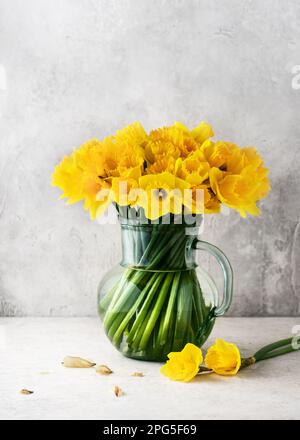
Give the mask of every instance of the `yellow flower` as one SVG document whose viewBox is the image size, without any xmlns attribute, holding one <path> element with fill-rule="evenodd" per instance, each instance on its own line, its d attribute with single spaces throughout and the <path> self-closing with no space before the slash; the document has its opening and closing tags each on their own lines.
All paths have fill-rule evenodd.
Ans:
<svg viewBox="0 0 300 440">
<path fill-rule="evenodd" d="M 117 130 L 115 137 L 117 143 L 121 142 L 123 143 L 127 143 L 129 146 L 134 145 L 138 146 L 142 148 L 143 148 L 147 141 L 148 137 L 142 125 L 138 122 L 135 122 L 125 127 L 120 130 Z"/>
<path fill-rule="evenodd" d="M 202 145 L 205 141 L 214 136 L 214 133 L 212 127 L 207 123 L 203 121 L 194 128 L 194 129 L 190 130 L 183 124 L 179 122 L 175 122 L 174 127 L 175 127 L 182 131 L 186 136 L 191 137 L 200 145 Z"/>
<path fill-rule="evenodd" d="M 198 150 L 186 158 L 184 159 L 180 158 L 176 160 L 175 172 L 177 176 L 186 181 L 192 185 L 199 185 L 208 178 L 209 172 L 210 167 L 208 162 L 206 161 L 204 156 L 202 152 Z"/>
<path fill-rule="evenodd" d="M 198 126 L 193 129 L 192 128 L 191 134 L 198 144 L 202 145 L 205 141 L 214 136 L 214 133 L 212 127 L 208 124 L 206 122 L 202 121 Z"/>
<path fill-rule="evenodd" d="M 222 141 L 214 142 L 210 140 L 207 140 L 201 145 L 200 149 L 209 163 L 211 167 L 223 168 L 227 166 L 227 162 L 229 158 L 233 153 L 235 151 L 239 151 L 238 147 L 234 144 L 228 142 Z"/>
<path fill-rule="evenodd" d="M 126 139 L 116 138 L 111 137 L 103 140 L 102 143 L 100 153 L 101 157 L 99 161 L 102 167 L 102 172 L 101 177 L 104 178 L 125 176 L 123 177 L 134 177 L 138 178 L 141 174 L 144 161 L 144 152 L 139 144 L 128 144 Z"/>
<path fill-rule="evenodd" d="M 78 167 L 75 160 L 75 155 L 73 154 L 70 156 L 65 156 L 62 160 L 60 164 L 56 166 L 53 173 L 51 182 L 53 186 L 57 186 L 63 190 L 63 192 L 59 198 L 68 198 L 68 204 L 72 204 L 82 200 L 84 197 L 82 190 L 82 171 Z"/>
<path fill-rule="evenodd" d="M 223 204 L 238 211 L 243 218 L 248 213 L 255 216 L 260 214 L 260 209 L 256 206 L 256 202 L 267 194 L 270 188 L 269 180 L 267 176 L 268 172 L 264 167 L 257 170 L 247 167 L 239 174 L 229 174 L 231 173 L 221 171 L 217 168 L 212 168 L 209 173 L 211 188 Z"/>
<path fill-rule="evenodd" d="M 264 166 L 262 159 L 257 152 L 255 148 L 241 148 L 234 144 L 222 141 L 215 143 L 207 141 L 201 146 L 201 150 L 211 167 L 209 174 L 209 179 L 212 190 L 220 202 L 238 211 L 242 217 L 246 217 L 247 213 L 254 215 L 259 215 L 260 211 L 256 205 L 257 201 L 266 196 L 270 189 L 270 183 L 268 177 L 268 170 Z"/>
<path fill-rule="evenodd" d="M 145 148 L 146 159 L 150 165 L 167 156 L 176 159 L 180 157 L 184 158 L 197 151 L 203 142 L 213 136 L 212 128 L 204 122 L 201 122 L 197 127 L 190 131 L 185 125 L 177 121 L 173 126 L 164 127 L 151 131 L 148 141 Z M 167 171 L 165 169 L 160 171 Z"/>
<path fill-rule="evenodd" d="M 56 166 L 52 177 L 52 184 L 62 189 L 63 193 L 60 198 L 68 198 L 67 204 L 75 203 L 84 200 L 84 208 L 90 211 L 91 218 L 95 218 L 99 208 L 107 209 L 108 203 L 106 198 L 101 201 L 96 201 L 96 195 L 102 188 L 106 188 L 110 185 L 104 180 L 99 177 L 103 171 L 100 152 L 101 144 L 98 140 L 94 139 L 82 145 L 79 149 L 75 149 L 71 155 L 64 158 L 59 165 Z"/>
<path fill-rule="evenodd" d="M 184 201 L 184 205 L 194 214 L 209 214 L 216 213 L 220 212 L 220 203 L 216 196 L 212 192 L 208 184 L 201 184 L 191 188 L 191 196 L 192 200 L 191 201 L 187 194 Z M 200 190 L 203 193 L 199 193 Z"/>
<path fill-rule="evenodd" d="M 124 180 L 121 176 L 120 178 L 113 178 L 112 181 L 111 192 L 112 190 L 112 198 L 118 205 L 122 206 L 135 205 L 137 201 L 138 192 L 134 190 L 138 189 L 138 181 L 133 178 L 129 178 Z"/>
<path fill-rule="evenodd" d="M 182 208 L 184 197 L 184 190 L 189 189 L 190 185 L 182 179 L 176 177 L 168 172 L 157 174 L 140 176 L 139 183 L 139 192 L 137 200 L 138 205 L 144 208 L 145 214 L 148 219 L 153 220 L 169 213 L 179 214 L 182 212 Z"/>
<path fill-rule="evenodd" d="M 173 173 L 174 173 L 176 160 L 173 156 L 167 155 L 163 155 L 159 157 L 158 157 L 156 161 L 152 164 L 148 165 L 147 170 L 147 174 L 157 174 L 166 171 Z"/>
<path fill-rule="evenodd" d="M 173 352 L 169 353 L 168 357 L 169 359 L 164 366 L 162 366 L 160 370 L 162 374 L 171 379 L 176 381 L 180 381 L 187 382 L 192 380 L 198 373 L 200 366 L 203 361 L 202 350 L 193 344 L 188 343 L 181 352 Z"/>
<path fill-rule="evenodd" d="M 163 137 L 163 133 L 158 132 L 162 134 L 161 138 L 158 137 L 158 134 L 151 132 L 150 135 L 150 139 L 145 147 L 145 156 L 147 161 L 149 165 L 153 164 L 165 158 L 171 158 L 175 160 L 180 156 L 180 152 L 177 145 L 173 143 L 168 139 Z M 157 132 L 158 130 L 154 131 Z"/>
<path fill-rule="evenodd" d="M 247 167 L 251 167 L 251 169 L 255 170 L 263 168 L 263 160 L 259 155 L 256 149 L 252 147 L 239 148 L 235 145 L 233 150 L 231 154 L 227 158 L 226 170 L 231 173 L 236 174 L 240 173 Z"/>
<path fill-rule="evenodd" d="M 217 197 L 215 196 L 211 196 L 209 200 L 206 203 L 205 201 L 204 209 L 204 213 L 206 214 L 210 214 L 219 213 L 221 208 L 221 204 Z"/>
<path fill-rule="evenodd" d="M 214 345 L 209 348 L 206 355 L 205 360 L 206 367 L 212 369 L 216 373 L 220 375 L 235 375 L 239 370 L 241 366 L 241 356 L 238 348 L 235 344 L 226 342 L 226 341 L 221 339 L 217 339 Z"/>
<path fill-rule="evenodd" d="M 133 186 L 132 180 L 138 180 L 142 173 L 144 161 L 144 151 L 143 146 L 146 141 L 147 136 L 140 124 L 135 123 L 117 132 L 115 137 L 111 136 L 101 141 L 93 139 L 85 143 L 73 152 L 69 157 L 65 157 L 60 164 L 56 167 L 52 177 L 52 184 L 62 189 L 63 193 L 61 197 L 68 197 L 68 203 L 75 203 L 84 199 L 84 208 L 88 210 L 93 219 L 102 214 L 112 200 L 112 193 L 109 191 L 112 184 L 112 179 L 121 177 L 124 181 L 128 180 L 129 186 Z"/>
</svg>

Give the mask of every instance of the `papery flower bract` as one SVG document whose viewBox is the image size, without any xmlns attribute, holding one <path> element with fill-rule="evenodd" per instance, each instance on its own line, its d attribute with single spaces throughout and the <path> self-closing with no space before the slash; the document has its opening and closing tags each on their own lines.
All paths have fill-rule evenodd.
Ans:
<svg viewBox="0 0 300 440">
<path fill-rule="evenodd" d="M 187 343 L 181 352 L 171 352 L 168 356 L 169 360 L 162 366 L 160 370 L 162 374 L 171 379 L 177 381 L 181 381 L 186 382 L 190 381 L 198 374 L 200 366 L 203 361 L 203 358 L 201 349 L 193 344 Z"/>
<path fill-rule="evenodd" d="M 168 172 L 158 174 L 141 176 L 139 182 L 140 195 L 138 196 L 137 203 L 139 206 L 143 207 L 147 218 L 154 220 L 169 213 L 178 214 L 182 213 L 182 208 L 184 197 L 184 190 L 190 188 L 190 184 L 181 179 L 176 177 Z"/>
<path fill-rule="evenodd" d="M 216 373 L 220 375 L 235 375 L 239 370 L 241 366 L 241 356 L 238 348 L 235 344 L 226 342 L 226 341 L 221 339 L 217 339 L 214 345 L 209 348 L 205 357 L 205 363 L 207 368 L 212 369 Z"/>
</svg>

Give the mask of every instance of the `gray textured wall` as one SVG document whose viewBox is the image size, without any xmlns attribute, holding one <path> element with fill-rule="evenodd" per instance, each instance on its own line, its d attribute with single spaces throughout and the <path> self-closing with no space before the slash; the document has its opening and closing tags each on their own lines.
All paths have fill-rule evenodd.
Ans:
<svg viewBox="0 0 300 440">
<path fill-rule="evenodd" d="M 299 122 L 300 90 L 292 86 L 292 67 L 300 63 L 300 4 L 297 0 L 97 0 L 0 0 L 0 315 L 95 315 L 95 290 L 100 277 L 120 256 L 119 230 L 117 226 L 102 226 L 91 222 L 81 206 L 66 207 L 57 198 L 59 191 L 50 186 L 50 176 L 54 165 L 73 147 L 92 137 L 103 137 L 118 128 L 139 119 L 147 129 L 180 120 L 192 126 L 202 119 L 212 123 L 219 138 L 229 139 L 241 144 L 257 146 L 271 169 L 273 192 L 262 204 L 263 217 L 243 220 L 235 212 L 206 219 L 204 238 L 220 246 L 231 259 L 235 272 L 235 295 L 231 315 L 299 315 L 300 257 L 299 199 L 300 195 L 299 160 L 300 126 Z M 205 257 L 202 264 L 211 264 Z"/>
</svg>

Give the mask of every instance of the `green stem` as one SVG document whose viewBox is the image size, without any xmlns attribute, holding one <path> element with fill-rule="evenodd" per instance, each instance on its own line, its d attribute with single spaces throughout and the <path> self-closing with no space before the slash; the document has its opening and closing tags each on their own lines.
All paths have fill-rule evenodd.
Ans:
<svg viewBox="0 0 300 440">
<path fill-rule="evenodd" d="M 286 338 L 288 339 L 283 339 L 267 345 L 263 347 L 254 354 L 255 359 L 257 360 L 263 358 L 265 354 L 266 354 L 273 350 L 290 344 L 291 343 L 293 338 Z"/>
<path fill-rule="evenodd" d="M 173 350 L 177 351 L 181 349 L 183 344 L 186 339 L 188 328 L 188 324 L 190 323 L 192 308 L 192 284 L 190 280 L 189 272 L 183 272 L 182 275 L 177 297 L 177 309 L 175 330 L 174 339 Z"/>
<path fill-rule="evenodd" d="M 174 275 L 171 290 L 167 307 L 165 317 L 163 323 L 162 330 L 160 336 L 160 343 L 163 344 L 167 341 L 168 331 L 171 320 L 171 317 L 174 312 L 174 308 L 177 296 L 177 294 L 180 282 L 181 272 L 176 272 Z"/>
<path fill-rule="evenodd" d="M 145 286 L 143 290 L 140 293 L 135 303 L 134 303 L 129 311 L 123 319 L 116 323 L 116 331 L 111 333 L 113 338 L 112 341 L 115 345 L 118 345 L 120 339 L 128 324 L 138 309 L 142 302 L 145 298 L 151 286 L 151 283 L 154 282 L 157 277 L 157 273 L 154 273 L 153 276 Z"/>
<path fill-rule="evenodd" d="M 155 281 L 152 283 L 150 291 L 149 291 L 146 299 L 142 306 L 132 327 L 128 335 L 127 339 L 127 343 L 129 344 L 136 338 L 136 334 L 139 328 L 144 321 L 148 321 L 146 319 L 148 311 L 149 308 L 153 298 L 157 292 L 158 288 L 162 281 L 165 275 L 164 273 L 155 273 L 156 277 Z"/>
<path fill-rule="evenodd" d="M 257 362 L 275 357 L 290 353 L 299 350 L 294 348 L 290 345 L 280 349 L 275 350 L 271 352 L 265 354 L 264 357 L 255 360 Z"/>
<path fill-rule="evenodd" d="M 166 233 L 162 238 L 161 235 L 155 230 L 151 233 L 151 238 L 147 247 L 142 257 L 139 262 L 139 266 L 147 265 L 152 258 L 154 258 L 164 246 L 167 243 L 168 239 L 168 237 Z M 153 252 L 155 254 L 150 259 L 150 257 Z"/>
<path fill-rule="evenodd" d="M 128 310 L 128 301 L 131 302 L 133 297 L 136 299 L 140 291 L 138 284 L 143 281 L 145 274 L 140 271 L 133 271 L 135 272 L 128 283 L 125 283 L 125 285 L 122 283 L 115 295 L 117 298 L 112 307 L 109 307 L 104 319 L 104 326 L 109 329 L 113 323 L 115 319 L 116 313 L 121 313 L 125 310 Z M 147 278 L 153 274 L 147 272 Z"/>
<path fill-rule="evenodd" d="M 158 318 L 169 290 L 169 286 L 172 281 L 173 275 L 173 273 L 168 273 L 165 279 L 162 287 L 156 302 L 155 305 L 151 311 L 150 316 L 148 316 L 148 321 L 143 335 L 140 342 L 140 348 L 144 350 L 150 337 L 152 331 Z"/>
<path fill-rule="evenodd" d="M 295 351 L 299 350 L 300 347 L 296 348 L 293 345 L 293 338 L 289 338 L 287 339 L 281 340 L 269 345 L 262 348 L 262 349 L 255 353 L 253 357 L 255 358 L 256 362 L 257 362 L 286 354 Z"/>
</svg>

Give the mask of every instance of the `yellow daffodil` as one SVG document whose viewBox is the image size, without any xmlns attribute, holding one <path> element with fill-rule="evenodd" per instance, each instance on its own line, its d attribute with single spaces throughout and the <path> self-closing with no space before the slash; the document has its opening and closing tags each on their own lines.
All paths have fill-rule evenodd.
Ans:
<svg viewBox="0 0 300 440">
<path fill-rule="evenodd" d="M 185 193 L 184 205 L 194 214 L 207 214 L 216 213 L 220 212 L 220 203 L 216 196 L 212 192 L 208 184 L 200 184 L 202 185 L 193 186 L 190 193 Z"/>
<path fill-rule="evenodd" d="M 211 187 L 221 203 L 238 211 L 242 217 L 246 217 L 247 213 L 255 216 L 260 214 L 260 209 L 256 206 L 256 202 L 267 194 L 270 188 L 269 182 L 266 169 L 261 169 L 254 172 L 250 168 L 246 168 L 239 174 L 231 174 L 221 171 L 217 168 L 211 168 L 209 175 Z"/>
<path fill-rule="evenodd" d="M 204 210 L 204 214 L 208 214 L 219 213 L 221 209 L 221 204 L 217 197 L 215 196 L 211 196 L 209 200 L 208 199 L 206 203 L 205 201 Z M 209 191 L 210 195 L 211 195 L 211 191 Z"/>
<path fill-rule="evenodd" d="M 166 155 L 175 159 L 181 157 L 185 158 L 194 152 L 198 150 L 203 142 L 213 136 L 212 128 L 206 123 L 202 122 L 194 129 L 190 131 L 186 126 L 181 123 L 177 122 L 174 125 L 157 129 L 152 131 L 149 136 L 149 140 L 145 147 L 146 158 L 150 164 L 152 164 Z"/>
<path fill-rule="evenodd" d="M 132 187 L 132 179 L 136 180 L 141 176 L 144 160 L 144 151 L 142 146 L 146 139 L 146 135 L 142 128 L 139 124 L 135 124 L 117 132 L 116 137 L 111 136 L 101 141 L 94 139 L 90 140 L 74 151 L 69 157 L 65 157 L 60 164 L 56 167 L 52 177 L 52 184 L 62 189 L 63 193 L 61 197 L 67 197 L 69 204 L 84 200 L 84 208 L 90 212 L 91 218 L 95 218 L 103 212 L 111 202 L 112 198 L 109 192 L 112 178 L 122 178 L 129 181 Z"/>
<path fill-rule="evenodd" d="M 214 142 L 210 140 L 206 140 L 201 146 L 200 149 L 203 154 L 211 167 L 215 167 L 223 169 L 227 164 L 229 157 L 231 157 L 234 151 L 239 151 L 238 147 L 234 144 L 228 142 L 222 141 Z"/>
<path fill-rule="evenodd" d="M 154 140 L 153 134 L 150 134 L 150 141 L 146 144 L 145 149 L 145 153 L 146 159 L 150 165 L 151 164 L 155 163 L 157 160 L 167 156 L 168 157 L 172 157 L 175 159 L 180 156 L 180 152 L 176 145 L 169 141 L 170 140 L 160 139 Z"/>
<path fill-rule="evenodd" d="M 119 178 L 113 178 L 112 181 L 111 192 L 112 190 L 112 198 L 118 205 L 122 206 L 126 206 L 135 205 L 137 201 L 138 193 L 139 192 L 135 191 L 138 187 L 138 181 L 133 178 L 124 179 L 123 176 Z"/>
<path fill-rule="evenodd" d="M 103 188 L 109 187 L 109 183 L 99 177 L 103 171 L 99 153 L 101 144 L 98 140 L 93 140 L 86 143 L 80 148 L 74 151 L 69 157 L 65 157 L 59 165 L 55 167 L 52 177 L 52 184 L 64 190 L 60 198 L 68 198 L 67 204 L 71 204 L 83 200 L 85 209 L 89 210 L 91 218 L 95 218 L 98 210 L 103 204 L 107 208 L 107 200 L 101 202 L 96 200 L 96 194 Z"/>
<path fill-rule="evenodd" d="M 235 344 L 226 342 L 226 341 L 221 339 L 217 339 L 214 345 L 209 348 L 205 357 L 205 363 L 207 368 L 212 369 L 216 373 L 220 375 L 235 375 L 239 370 L 241 366 L 241 356 L 238 348 Z"/>
<path fill-rule="evenodd" d="M 191 134 L 198 144 L 202 145 L 204 142 L 214 136 L 214 133 L 212 127 L 208 124 L 206 122 L 202 121 L 198 126 L 191 130 Z"/>
<path fill-rule="evenodd" d="M 52 185 L 60 188 L 64 191 L 59 198 L 68 198 L 68 204 L 72 204 L 77 202 L 83 200 L 84 197 L 82 189 L 82 171 L 78 167 L 76 163 L 74 153 L 70 156 L 65 156 L 62 160 L 60 164 L 56 166 L 52 175 Z"/>
<path fill-rule="evenodd" d="M 150 220 L 154 220 L 169 213 L 180 214 L 182 211 L 184 196 L 184 190 L 191 188 L 189 183 L 175 176 L 168 172 L 158 174 L 141 176 L 139 180 L 139 195 L 137 201 L 138 205 L 144 208 L 145 214 Z"/>
<path fill-rule="evenodd" d="M 160 370 L 162 374 L 171 379 L 176 381 L 180 381 L 187 382 L 192 380 L 198 373 L 200 366 L 203 361 L 203 358 L 201 349 L 193 344 L 188 343 L 181 352 L 173 352 L 169 353 L 168 357 L 169 359 L 164 366 L 162 366 Z"/>
<path fill-rule="evenodd" d="M 176 175 L 182 179 L 185 180 L 193 186 L 202 184 L 206 179 L 208 179 L 210 167 L 209 163 L 206 161 L 204 156 L 202 152 L 198 150 L 186 158 L 184 159 L 180 158 L 176 160 L 175 171 Z"/>
<path fill-rule="evenodd" d="M 246 217 L 247 213 L 254 215 L 259 215 L 260 211 L 256 204 L 257 201 L 266 196 L 269 191 L 270 187 L 268 176 L 268 170 L 263 166 L 263 162 L 255 148 L 240 148 L 236 145 L 228 142 L 222 142 L 213 143 L 209 141 L 202 145 L 201 150 L 209 162 L 212 167 L 209 172 L 209 177 L 211 188 L 221 203 L 238 211 L 242 217 Z"/>
<path fill-rule="evenodd" d="M 130 177 L 136 176 L 137 177 L 141 174 L 144 158 L 143 150 L 139 146 L 135 144 L 130 145 L 125 142 L 111 138 L 107 138 L 103 140 L 101 148 L 101 158 L 99 161 L 102 166 L 102 172 L 101 177 L 104 178 L 125 176 Z"/>
<path fill-rule="evenodd" d="M 200 145 L 204 143 L 205 141 L 214 136 L 214 133 L 212 127 L 208 124 L 203 121 L 194 128 L 195 129 L 189 130 L 185 125 L 180 122 L 175 122 L 174 127 L 175 127 L 182 131 L 187 137 L 191 137 Z"/>
<path fill-rule="evenodd" d="M 231 154 L 227 157 L 226 170 L 227 171 L 233 174 L 238 174 L 242 172 L 245 168 L 250 167 L 254 170 L 257 170 L 264 167 L 262 158 L 259 155 L 256 149 L 252 147 L 241 148 L 237 148 L 235 145 L 231 152 Z"/>
<path fill-rule="evenodd" d="M 135 122 L 125 127 L 120 130 L 117 130 L 115 137 L 117 143 L 126 143 L 130 146 L 134 145 L 143 148 L 148 140 L 148 136 L 143 127 L 139 122 Z"/>
<path fill-rule="evenodd" d="M 153 164 L 149 164 L 146 170 L 147 174 L 158 174 L 166 171 L 169 172 L 174 173 L 176 161 L 174 157 L 169 155 L 164 155 L 160 156 L 159 156 Z"/>
</svg>

